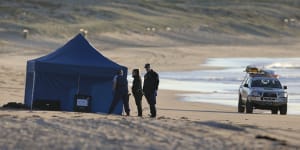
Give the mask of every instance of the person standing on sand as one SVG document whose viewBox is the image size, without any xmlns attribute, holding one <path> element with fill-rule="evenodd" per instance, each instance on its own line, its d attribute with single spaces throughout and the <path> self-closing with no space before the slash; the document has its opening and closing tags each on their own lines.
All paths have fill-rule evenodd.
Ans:
<svg viewBox="0 0 300 150">
<path fill-rule="evenodd" d="M 141 117 L 142 117 L 142 95 L 143 97 L 142 88 L 142 82 L 141 77 L 139 71 L 139 69 L 133 69 L 132 74 L 133 79 L 134 77 L 132 85 L 132 91 L 136 104 L 138 112 L 138 116 Z"/>
<path fill-rule="evenodd" d="M 157 73 L 151 69 L 150 64 L 145 64 L 145 68 L 147 72 L 144 76 L 144 83 L 143 88 L 144 96 L 145 96 L 150 107 L 150 111 L 151 115 L 152 118 L 156 117 L 156 109 L 155 104 L 156 106 L 156 100 L 157 92 L 159 84 L 159 77 Z"/>
<path fill-rule="evenodd" d="M 127 116 L 131 115 L 130 114 L 129 101 L 128 87 L 128 83 L 127 78 L 123 76 L 123 70 L 119 70 L 117 75 L 114 77 L 113 82 L 113 87 L 114 97 L 111 105 L 109 109 L 108 114 L 111 114 L 116 106 L 120 100 L 121 98 L 123 101 L 123 105 Z"/>
</svg>

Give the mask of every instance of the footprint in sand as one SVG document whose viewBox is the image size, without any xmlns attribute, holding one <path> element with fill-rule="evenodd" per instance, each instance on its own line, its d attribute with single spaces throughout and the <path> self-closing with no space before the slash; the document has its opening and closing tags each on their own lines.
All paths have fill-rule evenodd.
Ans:
<svg viewBox="0 0 300 150">
<path fill-rule="evenodd" d="M 42 118 L 38 115 L 32 115 L 33 118 Z"/>
<path fill-rule="evenodd" d="M 164 116 L 159 116 L 161 117 L 157 117 L 157 120 L 166 119 L 166 117 Z"/>
<path fill-rule="evenodd" d="M 180 119 L 184 120 L 188 120 L 188 117 L 181 117 Z"/>
<path fill-rule="evenodd" d="M 60 116 L 54 115 L 51 116 L 51 117 L 60 119 L 64 119 L 65 118 Z"/>
</svg>

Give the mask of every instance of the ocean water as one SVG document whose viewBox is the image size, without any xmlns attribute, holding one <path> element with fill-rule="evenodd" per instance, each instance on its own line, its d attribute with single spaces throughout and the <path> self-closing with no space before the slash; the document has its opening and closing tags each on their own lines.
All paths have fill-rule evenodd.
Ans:
<svg viewBox="0 0 300 150">
<path fill-rule="evenodd" d="M 237 106 L 238 94 L 238 89 L 241 82 L 245 75 L 244 71 L 247 65 L 254 65 L 263 67 L 267 69 L 271 69 L 275 71 L 279 76 L 279 80 L 281 81 L 282 85 L 286 85 L 288 88 L 288 114 L 300 114 L 300 58 L 211 58 L 201 65 L 215 67 L 221 67 L 225 69 L 211 70 L 205 70 L 182 72 L 160 72 L 160 89 L 184 91 L 188 93 L 179 95 L 181 100 L 185 101 L 198 102 L 214 103 L 224 105 Z M 194 91 L 196 94 L 187 94 Z"/>
</svg>

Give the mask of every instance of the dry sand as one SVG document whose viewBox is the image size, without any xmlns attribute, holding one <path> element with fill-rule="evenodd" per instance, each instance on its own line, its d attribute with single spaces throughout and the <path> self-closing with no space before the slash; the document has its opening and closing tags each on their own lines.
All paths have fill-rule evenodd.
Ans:
<svg viewBox="0 0 300 150">
<path fill-rule="evenodd" d="M 300 115 L 276 115 L 266 114 L 256 110 L 254 114 L 238 114 L 236 108 L 226 106 L 211 104 L 187 102 L 180 101 L 177 95 L 181 92 L 160 90 L 158 97 L 158 116 L 155 120 L 147 117 L 149 110 L 145 100 L 143 98 L 144 118 L 134 117 L 137 115 L 134 101 L 131 96 L 130 103 L 132 112 L 130 117 L 98 114 L 63 112 L 37 111 L 0 109 L 0 149 L 300 149 Z M 117 47 L 101 50 L 103 54 L 119 63 L 129 66 L 129 70 L 138 67 L 142 68 L 145 62 L 152 63 L 155 70 L 159 72 L 166 71 L 176 71 L 200 69 L 204 69 L 200 64 L 210 57 L 300 57 L 299 44 L 289 45 L 237 46 L 197 45 L 182 45 L 159 47 L 127 47 L 123 48 Z M 51 50 L 54 45 L 41 44 L 37 42 L 33 45 L 29 45 L 21 41 L 8 41 L 6 45 L 2 43 L 2 49 L 13 49 L 14 51 L 0 54 L 0 105 L 9 102 L 23 102 L 26 60 L 42 55 L 38 53 L 24 52 L 24 49 L 29 48 L 33 51 L 42 49 Z M 92 43 L 97 48 L 101 49 L 101 43 Z M 56 44 L 58 48 L 67 41 L 62 41 Z"/>
</svg>

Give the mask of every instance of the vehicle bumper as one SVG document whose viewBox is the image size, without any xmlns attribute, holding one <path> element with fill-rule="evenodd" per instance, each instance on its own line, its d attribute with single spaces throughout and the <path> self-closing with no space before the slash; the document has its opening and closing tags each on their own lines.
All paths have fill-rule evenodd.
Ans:
<svg viewBox="0 0 300 150">
<path fill-rule="evenodd" d="M 279 106 L 286 105 L 287 103 L 287 98 L 273 98 L 269 100 L 270 99 L 265 99 L 261 97 L 253 97 L 249 96 L 248 99 L 248 101 L 252 103 L 253 105 L 266 106 Z"/>
</svg>

